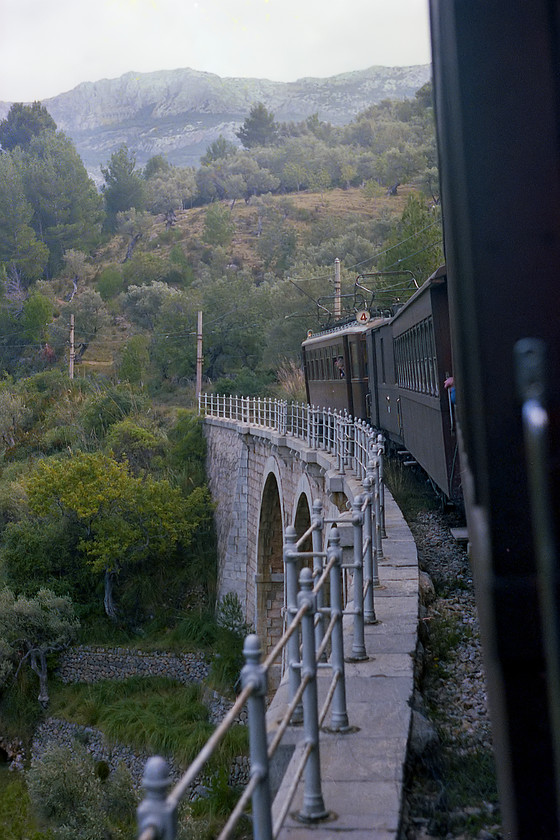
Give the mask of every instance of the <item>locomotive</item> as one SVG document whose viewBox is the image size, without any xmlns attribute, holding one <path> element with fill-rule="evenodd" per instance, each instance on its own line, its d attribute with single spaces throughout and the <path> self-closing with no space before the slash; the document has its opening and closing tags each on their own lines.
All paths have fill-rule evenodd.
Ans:
<svg viewBox="0 0 560 840">
<path fill-rule="evenodd" d="M 421 466 L 442 498 L 457 501 L 460 497 L 460 477 L 454 403 L 444 383 L 451 378 L 452 364 L 446 269 L 443 265 L 402 305 L 394 304 L 364 317 L 364 309 L 358 308 L 356 319 L 308 337 L 302 344 L 302 356 L 308 402 L 312 405 L 329 407 L 367 421 L 382 433 L 391 448 L 401 452 Z"/>
</svg>

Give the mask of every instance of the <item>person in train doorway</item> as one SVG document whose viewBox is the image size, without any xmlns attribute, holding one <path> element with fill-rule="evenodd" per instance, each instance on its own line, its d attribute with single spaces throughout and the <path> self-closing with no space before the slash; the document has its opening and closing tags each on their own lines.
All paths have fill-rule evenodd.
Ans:
<svg viewBox="0 0 560 840">
<path fill-rule="evenodd" d="M 338 370 L 339 378 L 345 378 L 345 374 L 344 361 L 342 356 L 339 356 L 336 361 L 335 365 Z"/>
<path fill-rule="evenodd" d="M 455 406 L 455 392 L 454 377 L 450 375 L 444 382 L 444 388 L 448 391 L 450 403 Z"/>
</svg>

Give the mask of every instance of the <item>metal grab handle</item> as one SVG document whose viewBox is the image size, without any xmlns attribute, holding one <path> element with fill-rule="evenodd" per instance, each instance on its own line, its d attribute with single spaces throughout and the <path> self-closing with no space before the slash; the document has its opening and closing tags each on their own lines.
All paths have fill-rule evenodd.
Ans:
<svg viewBox="0 0 560 840">
<path fill-rule="evenodd" d="M 549 422 L 548 413 L 544 405 L 546 380 L 545 367 L 546 348 L 544 342 L 538 339 L 522 339 L 514 347 L 518 392 L 522 402 L 522 421 L 525 445 L 527 475 L 537 572 L 537 580 L 541 609 L 541 622 L 548 679 L 547 683 L 556 772 L 556 790 L 557 806 L 560 810 L 560 616 L 556 596 L 559 575 L 550 485 L 548 476 L 549 462 Z"/>
</svg>

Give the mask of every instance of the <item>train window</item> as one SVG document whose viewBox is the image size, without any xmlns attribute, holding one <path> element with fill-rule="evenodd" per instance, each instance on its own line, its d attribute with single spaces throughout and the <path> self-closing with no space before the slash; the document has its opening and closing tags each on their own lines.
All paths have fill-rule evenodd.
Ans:
<svg viewBox="0 0 560 840">
<path fill-rule="evenodd" d="M 421 361 L 422 392 L 426 394 L 430 393 L 428 370 L 428 357 L 427 334 L 427 324 L 425 320 L 420 326 Z"/>
<path fill-rule="evenodd" d="M 436 375 L 437 367 L 432 318 L 428 318 L 411 328 L 394 340 L 395 378 L 399 386 L 405 388 L 429 395 L 438 396 L 439 392 Z"/>
<path fill-rule="evenodd" d="M 416 346 L 417 352 L 416 363 L 418 375 L 417 376 L 417 390 L 422 393 L 423 391 L 422 362 L 423 353 L 422 346 L 422 325 L 421 323 L 416 326 Z"/>
<path fill-rule="evenodd" d="M 381 369 L 382 383 L 386 383 L 385 359 L 384 346 L 384 341 L 383 337 L 380 337 L 380 349 Z"/>
<path fill-rule="evenodd" d="M 395 380 L 397 384 L 399 384 L 400 372 L 400 343 L 398 339 L 394 343 L 394 350 L 395 372 Z"/>
<path fill-rule="evenodd" d="M 342 343 L 337 345 L 332 349 L 334 350 L 332 370 L 332 379 L 338 379 L 345 378 L 346 374 Z"/>
<path fill-rule="evenodd" d="M 433 323 L 430 318 L 429 321 L 430 351 L 430 358 L 433 380 L 433 395 L 437 397 L 439 394 L 439 385 L 437 375 L 437 361 L 433 327 Z"/>
<path fill-rule="evenodd" d="M 413 388 L 416 392 L 420 390 L 419 371 L 419 358 L 418 335 L 418 327 L 417 325 L 412 329 L 411 344 L 413 367 Z"/>
<path fill-rule="evenodd" d="M 348 341 L 348 347 L 350 351 L 350 375 L 351 379 L 360 379 L 360 360 L 358 354 L 358 344 L 354 341 Z"/>
</svg>

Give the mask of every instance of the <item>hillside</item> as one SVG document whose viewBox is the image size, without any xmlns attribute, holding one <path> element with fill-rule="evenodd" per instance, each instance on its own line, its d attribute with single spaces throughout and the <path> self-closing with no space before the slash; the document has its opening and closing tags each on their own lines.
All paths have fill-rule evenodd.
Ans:
<svg viewBox="0 0 560 840">
<path fill-rule="evenodd" d="M 143 165 L 153 155 L 164 154 L 173 165 L 196 166 L 207 148 L 220 134 L 239 145 L 235 132 L 257 100 L 263 102 L 279 121 L 300 121 L 317 112 L 320 120 L 339 125 L 348 123 L 361 111 L 385 99 L 399 100 L 412 97 L 430 78 L 431 70 L 429 64 L 409 67 L 376 67 L 326 78 L 303 78 L 289 84 L 262 79 L 222 78 L 214 74 L 185 69 L 140 74 L 132 72 L 115 79 L 84 83 L 43 103 L 57 124 L 73 141 L 89 172 L 95 177 L 113 152 L 124 143 L 136 152 L 138 164 Z M 5 118 L 12 103 L 0 103 L 0 119 Z"/>
<path fill-rule="evenodd" d="M 415 188 L 403 185 L 395 196 L 368 198 L 360 188 L 328 190 L 323 193 L 302 192 L 286 196 L 267 196 L 265 201 L 220 202 L 219 206 L 232 223 L 231 239 L 226 247 L 205 243 L 205 229 L 208 207 L 177 211 L 175 225 L 168 229 L 163 215 L 153 217 L 149 229 L 142 235 L 131 260 L 124 264 L 128 243 L 126 236 L 118 235 L 98 249 L 94 257 L 95 275 L 92 286 L 99 289 L 99 278 L 105 270 L 117 269 L 125 275 L 125 282 L 142 285 L 164 280 L 187 294 L 190 304 L 183 317 L 194 326 L 197 306 L 204 310 L 205 324 L 240 304 L 239 300 L 251 289 L 251 300 L 245 299 L 242 312 L 237 315 L 238 329 L 243 329 L 253 306 L 260 319 L 259 331 L 264 328 L 268 347 L 259 349 L 270 362 L 287 357 L 295 358 L 307 328 L 317 326 L 317 310 L 313 302 L 287 280 L 280 280 L 274 275 L 275 260 L 281 258 L 269 243 L 293 236 L 294 258 L 301 257 L 305 266 L 312 249 L 331 249 L 333 241 L 345 230 L 349 235 L 362 229 L 385 231 L 396 224 Z M 106 304 L 120 313 L 89 343 L 78 369 L 112 375 L 124 348 L 132 335 L 142 333 L 149 337 L 151 331 L 143 329 L 137 315 L 120 298 Z M 306 292 L 315 298 L 332 294 L 330 275 L 335 270 L 331 262 L 319 272 L 319 279 L 306 283 L 318 270 L 309 266 L 305 275 L 296 265 L 292 276 L 302 280 Z M 360 269 L 351 264 L 357 257 L 341 253 L 344 290 L 349 292 Z M 183 281 L 179 270 L 171 281 L 169 271 L 179 255 L 189 277 L 191 269 L 196 279 Z M 61 298 L 72 289 L 68 282 L 60 287 Z M 221 288 L 223 297 L 215 302 L 213 288 Z M 208 335 L 207 342 L 215 342 L 217 337 Z M 221 274 L 225 279 L 214 281 L 213 277 Z M 338 255 L 333 249 L 332 261 Z M 227 344 L 225 326 L 223 340 Z"/>
</svg>

